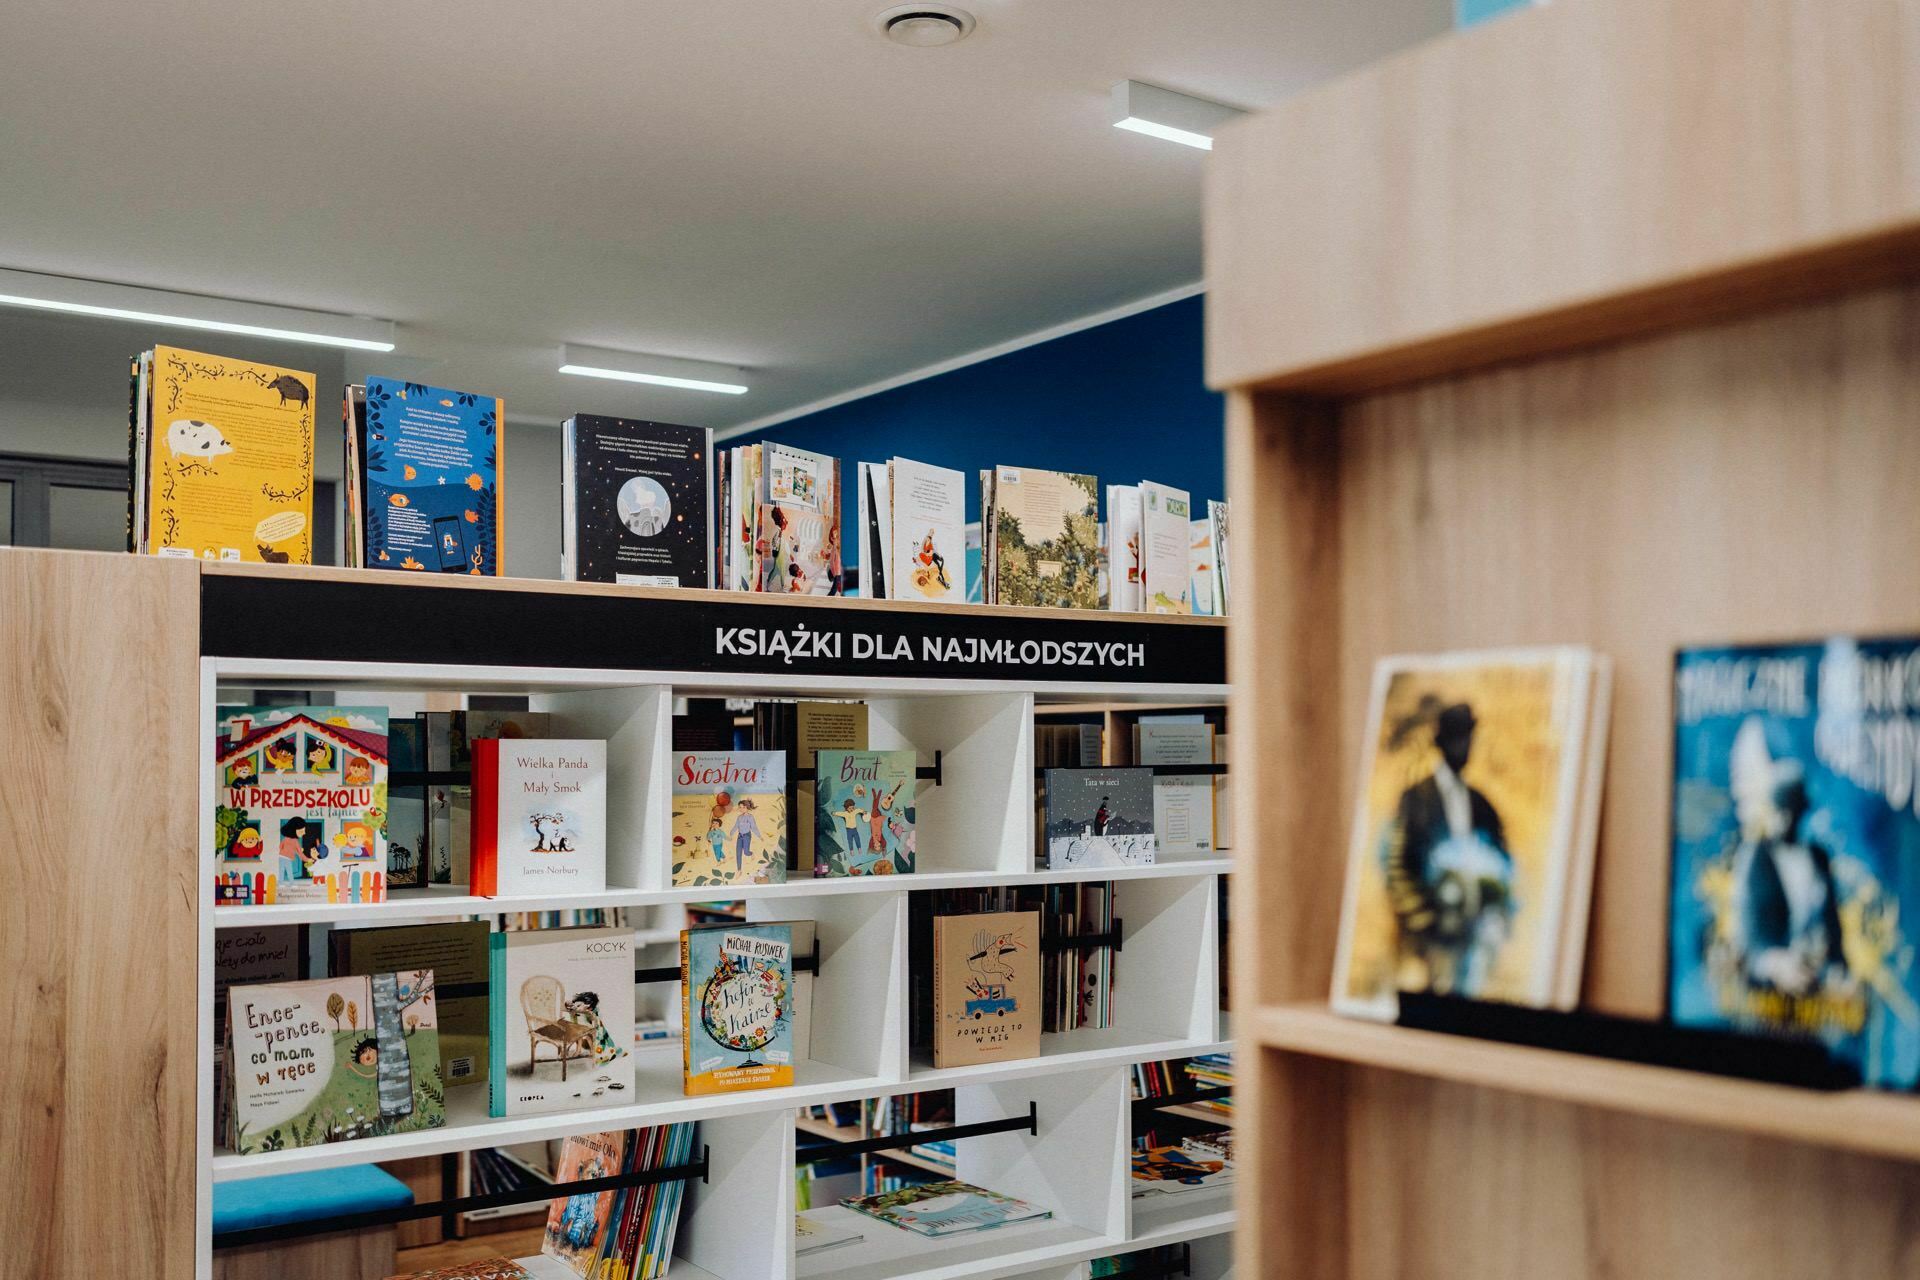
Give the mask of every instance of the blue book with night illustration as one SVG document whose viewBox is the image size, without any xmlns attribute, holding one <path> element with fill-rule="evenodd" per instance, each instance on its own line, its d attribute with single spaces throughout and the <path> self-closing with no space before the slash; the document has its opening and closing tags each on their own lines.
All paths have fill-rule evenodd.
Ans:
<svg viewBox="0 0 1920 1280">
<path fill-rule="evenodd" d="M 729 923 L 681 931 L 681 986 L 683 998 L 684 1090 L 687 1096 L 791 1085 L 794 1077 L 793 929 L 784 923 Z"/>
<path fill-rule="evenodd" d="M 1833 639 L 1801 644 L 1689 649 L 1676 656 L 1670 1002 L 1678 1025 L 1816 1037 L 1874 1086 L 1910 1090 L 1920 1078 L 1920 987 L 1908 925 L 1920 902 L 1920 639 Z"/>
<path fill-rule="evenodd" d="M 376 377 L 368 379 L 364 389 L 351 388 L 348 396 L 349 560 L 359 567 L 495 576 L 503 572 L 504 522 L 504 405 L 498 398 Z"/>
</svg>

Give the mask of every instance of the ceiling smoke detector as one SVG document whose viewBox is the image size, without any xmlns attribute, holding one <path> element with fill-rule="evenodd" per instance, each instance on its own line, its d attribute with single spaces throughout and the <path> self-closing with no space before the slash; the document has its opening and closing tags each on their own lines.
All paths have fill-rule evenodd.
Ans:
<svg viewBox="0 0 1920 1280">
<path fill-rule="evenodd" d="M 953 6 L 934 3 L 911 3 L 896 6 L 883 11 L 876 19 L 876 26 L 890 41 L 912 47 L 928 48 L 953 44 L 970 34 L 976 24 L 973 15 Z"/>
</svg>

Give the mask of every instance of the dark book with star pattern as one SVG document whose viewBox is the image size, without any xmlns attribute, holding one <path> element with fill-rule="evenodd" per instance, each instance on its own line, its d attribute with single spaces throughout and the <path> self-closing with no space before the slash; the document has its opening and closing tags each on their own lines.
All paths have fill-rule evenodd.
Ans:
<svg viewBox="0 0 1920 1280">
<path fill-rule="evenodd" d="M 562 577 L 568 580 L 673 587 L 711 586 L 710 549 L 713 544 L 711 485 L 711 433 L 710 429 L 580 414 L 563 423 L 563 520 Z"/>
</svg>

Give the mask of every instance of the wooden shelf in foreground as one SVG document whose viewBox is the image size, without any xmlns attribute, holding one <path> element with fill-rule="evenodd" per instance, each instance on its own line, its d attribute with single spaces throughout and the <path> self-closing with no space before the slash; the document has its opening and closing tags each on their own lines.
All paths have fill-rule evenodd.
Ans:
<svg viewBox="0 0 1920 1280">
<path fill-rule="evenodd" d="M 1340 1016 L 1321 1004 L 1290 1004 L 1263 1008 L 1250 1022 L 1247 1033 L 1264 1048 L 1731 1131 L 1908 1160 L 1920 1160 L 1920 1098 L 1861 1089 L 1825 1092 L 1407 1028 Z"/>
</svg>

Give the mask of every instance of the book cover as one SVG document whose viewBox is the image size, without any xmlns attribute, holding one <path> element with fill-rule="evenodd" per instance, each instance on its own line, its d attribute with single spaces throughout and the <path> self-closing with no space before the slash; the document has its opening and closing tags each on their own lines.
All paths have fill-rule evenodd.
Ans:
<svg viewBox="0 0 1920 1280">
<path fill-rule="evenodd" d="M 580 414 L 563 423 L 563 579 L 667 587 L 710 587 L 709 549 L 713 541 L 710 461 L 710 429 Z"/>
<path fill-rule="evenodd" d="M 233 1142 L 236 1153 L 251 1154 L 439 1127 L 445 1122 L 433 973 L 425 970 L 232 987 L 228 994 L 228 1028 L 233 1057 Z"/>
<path fill-rule="evenodd" d="M 621 1193 L 611 1190 L 569 1195 L 551 1200 L 540 1252 L 563 1263 L 574 1275 L 591 1277 L 616 1226 L 615 1203 Z M 624 1171 L 629 1134 L 625 1131 L 571 1135 L 563 1141 L 553 1180 L 556 1185 L 616 1176 Z"/>
<path fill-rule="evenodd" d="M 1130 1175 L 1132 1196 L 1187 1193 L 1233 1184 L 1234 1168 L 1228 1160 L 1206 1155 L 1182 1145 L 1169 1145 L 1136 1150 L 1132 1153 Z"/>
<path fill-rule="evenodd" d="M 379 902 L 386 897 L 387 724 L 385 707 L 293 706 L 267 707 L 219 707 L 215 748 L 216 785 L 214 899 L 216 906 L 300 902 Z"/>
<path fill-rule="evenodd" d="M 767 442 L 764 447 L 755 532 L 756 591 L 806 595 L 839 595 L 843 570 L 841 544 L 838 460 L 825 455 Z"/>
<path fill-rule="evenodd" d="M 894 573 L 891 590 L 892 598 L 949 602 L 965 600 L 965 478 L 960 471 L 895 457 L 889 464 L 892 527 L 890 563 Z"/>
<path fill-rule="evenodd" d="M 787 870 L 786 755 L 782 751 L 676 752 L 673 779 L 672 884 L 679 886 L 785 882 Z"/>
<path fill-rule="evenodd" d="M 490 1114 L 499 1116 L 618 1105 L 631 1099 L 633 1082 L 634 960 L 632 931 L 622 928 L 573 928 L 506 932 L 490 934 Z"/>
<path fill-rule="evenodd" d="M 311 373 L 156 345 L 149 362 L 146 438 L 135 517 L 149 554 L 223 561 L 311 564 L 316 379 Z"/>
<path fill-rule="evenodd" d="M 366 436 L 359 463 L 364 475 L 364 551 L 367 567 L 491 576 L 503 573 L 504 509 L 500 502 L 504 472 L 503 403 L 496 398 L 373 376 L 365 382 Z"/>
<path fill-rule="evenodd" d="M 1052 1211 L 957 1180 L 919 1184 L 843 1201 L 845 1207 L 923 1236 L 942 1237 L 969 1231 L 993 1228 L 1021 1221 L 1050 1218 Z"/>
<path fill-rule="evenodd" d="M 1109 580 L 1108 606 L 1111 611 L 1144 611 L 1143 581 L 1142 506 L 1139 486 L 1110 484 L 1107 488 L 1107 517 L 1105 524 Z"/>
<path fill-rule="evenodd" d="M 1189 614 L 1193 611 L 1190 593 L 1190 500 L 1186 491 L 1152 482 L 1142 482 L 1140 489 L 1142 509 L 1143 582 L 1142 591 L 1145 612 L 1160 614 Z"/>
<path fill-rule="evenodd" d="M 606 744 L 604 740 L 511 738 L 471 738 L 473 790 L 470 829 L 470 874 L 473 894 L 488 897 L 532 894 L 597 892 L 605 888 L 606 834 Z"/>
<path fill-rule="evenodd" d="M 913 870 L 916 847 L 915 828 L 916 752 L 910 750 L 822 750 L 817 752 L 817 798 L 814 825 L 814 875 L 818 877 L 911 874 Z"/>
<path fill-rule="evenodd" d="M 454 921 L 442 923 L 378 928 L 336 929 L 330 936 L 333 975 L 352 976 L 411 970 L 432 970 L 439 988 L 436 997 L 442 1079 L 449 1088 L 486 1082 L 488 1059 L 488 1000 L 483 988 L 489 977 L 489 927 L 486 921 Z M 451 988 L 478 984 L 482 994 L 463 996 L 447 994 Z"/>
<path fill-rule="evenodd" d="M 1216 848 L 1213 774 L 1153 777 L 1154 827 L 1159 852 L 1174 854 L 1207 854 Z M 1192 764 L 1210 764 L 1214 757 L 1212 725 L 1140 721 L 1135 755 L 1141 766 Z"/>
<path fill-rule="evenodd" d="M 1214 571 L 1214 613 L 1219 616 L 1230 615 L 1229 507 L 1227 502 L 1210 500 L 1207 505 L 1210 537 L 1210 553 Z"/>
<path fill-rule="evenodd" d="M 1390 1019 L 1402 989 L 1544 1006 L 1553 996 L 1565 892 L 1572 874 L 1573 836 L 1592 662 L 1584 649 L 1545 648 L 1385 658 L 1376 665 L 1334 974 L 1332 1004 L 1344 1012 Z"/>
<path fill-rule="evenodd" d="M 1210 521 L 1203 519 L 1189 522 L 1189 596 L 1192 603 L 1192 613 L 1198 616 L 1217 616 L 1216 589 L 1217 577 L 1213 559 L 1212 528 Z"/>
<path fill-rule="evenodd" d="M 813 762 L 816 752 L 826 749 L 864 749 L 868 744 L 869 709 L 865 703 L 841 703 L 801 701 L 794 704 L 795 721 L 794 759 L 799 762 Z M 794 783 L 792 810 L 794 837 L 791 847 L 798 859 L 813 859 L 816 848 L 816 827 L 817 793 L 814 781 L 799 778 Z"/>
<path fill-rule="evenodd" d="M 1152 773 L 1146 768 L 1104 768 L 1096 769 L 1047 769 L 1045 776 L 1044 831 L 1048 869 L 1154 864 L 1157 854 Z"/>
<path fill-rule="evenodd" d="M 795 1214 L 795 1256 L 806 1256 L 837 1246 L 854 1243 L 865 1238 L 862 1232 L 829 1219 L 804 1212 Z"/>
<path fill-rule="evenodd" d="M 891 486 L 887 464 L 857 463 L 857 495 L 860 538 L 858 560 L 861 596 L 871 599 L 891 598 L 892 593 L 892 546 Z"/>
<path fill-rule="evenodd" d="M 1008 605 L 1097 608 L 1097 482 L 1095 477 L 1034 469 L 1002 466 L 994 470 L 990 487 L 994 516 L 989 556 L 994 585 L 993 603 Z"/>
<path fill-rule="evenodd" d="M 389 785 L 386 827 L 389 889 L 425 887 L 429 882 L 429 858 L 428 787 L 424 780 L 426 719 L 422 714 L 388 720 Z"/>
<path fill-rule="evenodd" d="M 1040 995 L 1041 925 L 1038 911 L 939 915 L 933 918 L 934 1060 L 936 1068 L 1037 1057 L 1042 1023 Z"/>
<path fill-rule="evenodd" d="M 749 592 L 758 589 L 759 559 L 756 548 L 759 525 L 761 474 L 765 449 L 761 444 L 752 444 L 730 451 L 731 459 L 729 493 L 732 513 L 729 521 L 732 531 L 730 588 Z"/>
<path fill-rule="evenodd" d="M 1920 638 L 1833 638 L 1808 643 L 1684 649 L 1675 661 L 1670 1013 L 1679 1025 L 1816 1037 L 1874 1086 L 1910 1091 L 1920 1079 L 1920 986 L 1908 924 L 1920 910 L 1920 797 L 1913 745 L 1920 734 Z"/>
<path fill-rule="evenodd" d="M 690 1096 L 791 1085 L 794 1081 L 792 929 L 781 923 L 736 923 L 691 928 L 681 933 L 682 963 L 684 1092 Z"/>
</svg>

